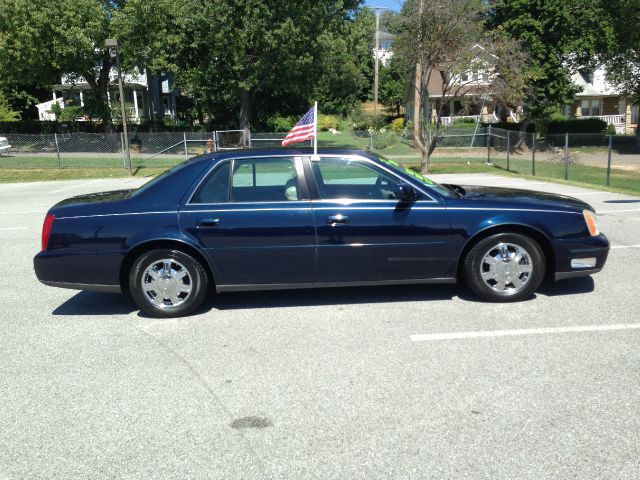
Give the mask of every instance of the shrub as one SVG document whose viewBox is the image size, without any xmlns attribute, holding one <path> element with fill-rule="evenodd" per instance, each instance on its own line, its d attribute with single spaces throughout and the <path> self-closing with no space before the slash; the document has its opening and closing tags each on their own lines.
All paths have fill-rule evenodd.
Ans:
<svg viewBox="0 0 640 480">
<path fill-rule="evenodd" d="M 403 131 L 405 127 L 405 119 L 401 117 L 395 119 L 391 122 L 390 127 L 393 131 L 398 132 Z"/>
<path fill-rule="evenodd" d="M 476 122 L 477 121 L 473 118 L 457 118 L 459 119 L 455 119 L 452 124 L 454 125 L 467 124 L 475 124 Z"/>
<path fill-rule="evenodd" d="M 608 124 L 603 120 L 591 118 L 587 118 L 585 119 L 579 119 L 557 120 L 547 122 L 546 129 L 548 134 L 578 133 L 591 134 L 605 133 Z"/>
<path fill-rule="evenodd" d="M 492 129 L 500 129 L 514 131 L 522 131 L 523 124 L 522 122 L 518 123 L 506 122 L 497 122 L 491 124 Z M 526 132 L 529 133 L 536 131 L 536 125 L 531 121 L 526 127 Z M 481 126 L 486 127 L 490 125 L 482 122 Z"/>
<path fill-rule="evenodd" d="M 616 130 L 615 125 L 611 124 L 610 123 L 607 127 L 606 131 L 607 135 L 614 135 L 616 134 Z"/>
<path fill-rule="evenodd" d="M 290 117 L 275 116 L 267 119 L 267 127 L 271 130 L 275 132 L 287 132 L 292 129 L 295 123 L 293 119 Z"/>
<path fill-rule="evenodd" d="M 397 133 L 391 131 L 387 131 L 383 129 L 378 132 L 373 132 L 372 144 L 374 149 L 383 149 L 388 147 L 397 143 L 398 138 Z"/>
<path fill-rule="evenodd" d="M 321 131 L 327 131 L 330 129 L 338 129 L 339 121 L 337 117 L 333 115 L 318 115 L 318 129 Z"/>
</svg>

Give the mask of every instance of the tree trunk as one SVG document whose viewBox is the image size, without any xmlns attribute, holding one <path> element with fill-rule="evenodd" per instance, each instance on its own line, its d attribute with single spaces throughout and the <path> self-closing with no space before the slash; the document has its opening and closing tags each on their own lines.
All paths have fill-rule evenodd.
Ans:
<svg viewBox="0 0 640 480">
<path fill-rule="evenodd" d="M 251 126 L 251 122 L 252 114 L 253 104 L 255 97 L 255 89 L 240 89 L 240 103 L 239 126 L 240 130 L 250 130 Z"/>
<path fill-rule="evenodd" d="M 526 143 L 527 133 L 528 128 L 531 123 L 530 119 L 525 119 L 522 123 L 518 140 L 515 146 L 514 145 L 514 150 L 520 151 L 524 149 L 527 145 Z"/>
<path fill-rule="evenodd" d="M 98 115 L 101 120 L 103 125 L 103 129 L 105 133 L 112 133 L 113 131 L 111 120 L 111 113 L 107 98 L 108 87 L 109 83 L 109 75 L 112 65 L 110 61 L 103 61 L 97 80 L 90 72 L 83 72 L 84 77 L 91 89 Z"/>
</svg>

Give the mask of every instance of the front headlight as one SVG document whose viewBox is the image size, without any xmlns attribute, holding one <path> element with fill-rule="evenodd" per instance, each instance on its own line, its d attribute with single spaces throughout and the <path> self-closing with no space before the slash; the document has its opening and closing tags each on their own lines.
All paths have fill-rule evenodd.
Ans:
<svg viewBox="0 0 640 480">
<path fill-rule="evenodd" d="M 588 229 L 591 236 L 595 236 L 599 235 L 598 220 L 596 214 L 589 210 L 583 210 L 583 215 Z"/>
</svg>

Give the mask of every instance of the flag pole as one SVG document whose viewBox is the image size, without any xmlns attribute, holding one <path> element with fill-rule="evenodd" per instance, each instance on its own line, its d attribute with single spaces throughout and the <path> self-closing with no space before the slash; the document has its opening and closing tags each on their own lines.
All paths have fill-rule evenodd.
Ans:
<svg viewBox="0 0 640 480">
<path fill-rule="evenodd" d="M 313 156 L 315 157 L 319 156 L 317 154 L 317 128 L 318 118 L 317 105 L 317 101 L 315 101 L 314 104 L 314 139 L 313 144 L 314 148 L 314 152 Z"/>
</svg>

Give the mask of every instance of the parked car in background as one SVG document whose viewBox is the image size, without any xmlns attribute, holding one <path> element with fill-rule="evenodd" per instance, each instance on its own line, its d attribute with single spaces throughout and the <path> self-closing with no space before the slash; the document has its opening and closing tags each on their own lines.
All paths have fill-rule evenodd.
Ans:
<svg viewBox="0 0 640 480">
<path fill-rule="evenodd" d="M 516 301 L 532 296 L 546 276 L 559 279 L 592 274 L 604 268 L 610 244 L 599 230 L 593 208 L 580 200 L 555 194 L 500 188 L 440 185 L 411 170 L 366 151 L 326 150 L 313 159 L 307 150 L 265 150 L 218 153 L 194 158 L 177 166 L 135 190 L 125 190 L 78 196 L 52 206 L 43 223 L 42 250 L 34 259 L 36 276 L 46 285 L 107 292 L 129 292 L 142 310 L 154 316 L 169 317 L 189 314 L 201 305 L 211 287 L 218 292 L 339 286 L 448 283 L 463 279 L 480 298 L 491 301 Z"/>
<path fill-rule="evenodd" d="M 11 147 L 11 146 L 8 141 L 8 139 L 4 137 L 0 137 L 0 155 L 3 153 L 7 152 L 8 153 Z"/>
</svg>

